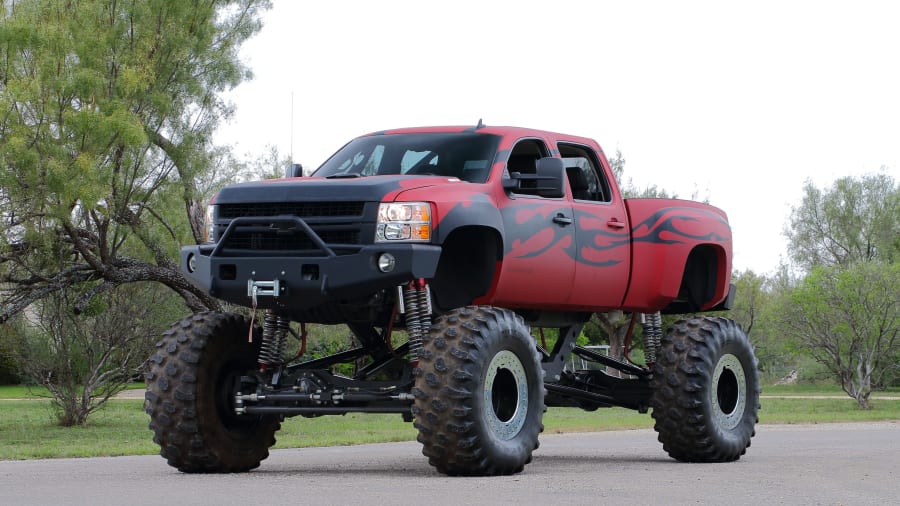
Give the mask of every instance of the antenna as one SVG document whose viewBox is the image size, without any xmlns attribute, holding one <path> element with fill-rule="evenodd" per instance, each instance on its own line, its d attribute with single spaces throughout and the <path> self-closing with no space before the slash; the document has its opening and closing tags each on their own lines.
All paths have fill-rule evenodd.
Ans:
<svg viewBox="0 0 900 506">
<path fill-rule="evenodd" d="M 290 155 L 291 165 L 294 161 L 293 154 L 294 118 L 294 92 L 292 89 L 291 94 L 291 102 L 290 125 Z"/>
<path fill-rule="evenodd" d="M 480 117 L 476 126 L 476 129 L 484 128 L 485 126 L 483 123 L 481 118 Z"/>
<path fill-rule="evenodd" d="M 290 162 L 289 166 L 284 168 L 285 176 L 287 178 L 303 177 L 303 170 L 301 164 L 297 163 L 294 163 L 293 149 L 294 125 L 294 93 L 292 89 L 291 94 L 291 103 L 290 126 Z"/>
</svg>

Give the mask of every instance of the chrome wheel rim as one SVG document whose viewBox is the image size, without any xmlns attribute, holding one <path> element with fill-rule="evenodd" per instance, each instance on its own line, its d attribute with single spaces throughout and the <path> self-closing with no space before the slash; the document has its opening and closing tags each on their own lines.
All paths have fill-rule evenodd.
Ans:
<svg viewBox="0 0 900 506">
<path fill-rule="evenodd" d="M 712 381 L 712 387 L 710 392 L 713 415 L 717 425 L 727 430 L 733 429 L 740 424 L 746 405 L 746 377 L 740 361 L 734 354 L 725 354 L 719 359 L 714 371 Z"/>
<path fill-rule="evenodd" d="M 495 355 L 488 366 L 485 378 L 483 395 L 484 399 L 484 415 L 488 426 L 493 434 L 504 440 L 509 440 L 516 436 L 524 426 L 528 409 L 528 385 L 526 371 L 520 359 L 512 351 L 504 350 Z"/>
</svg>

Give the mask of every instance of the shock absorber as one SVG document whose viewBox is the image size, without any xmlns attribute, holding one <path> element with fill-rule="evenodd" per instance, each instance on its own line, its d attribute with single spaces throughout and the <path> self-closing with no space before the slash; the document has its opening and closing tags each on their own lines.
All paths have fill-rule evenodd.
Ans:
<svg viewBox="0 0 900 506">
<path fill-rule="evenodd" d="M 422 278 L 412 282 L 402 290 L 403 307 L 409 340 L 410 362 L 417 362 L 419 354 L 422 348 L 422 341 L 423 337 L 430 327 L 432 311 L 430 297 L 430 288 Z"/>
<path fill-rule="evenodd" d="M 648 366 L 652 366 L 656 361 L 656 355 L 661 345 L 662 329 L 662 321 L 661 314 L 658 310 L 655 314 L 642 314 L 641 318 L 643 327 L 645 355 Z"/>
<path fill-rule="evenodd" d="M 258 360 L 259 369 L 264 370 L 271 366 L 276 366 L 281 364 L 286 343 L 286 337 L 289 330 L 289 320 L 280 316 L 270 309 L 265 314 L 263 323 L 261 343 Z"/>
</svg>

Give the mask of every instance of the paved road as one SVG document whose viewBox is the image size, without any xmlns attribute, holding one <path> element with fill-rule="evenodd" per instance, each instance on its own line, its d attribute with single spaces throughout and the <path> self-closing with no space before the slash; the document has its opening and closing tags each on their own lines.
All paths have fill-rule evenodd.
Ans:
<svg viewBox="0 0 900 506">
<path fill-rule="evenodd" d="M 900 422 L 798 426 L 761 426 L 746 457 L 731 464 L 679 464 L 666 457 L 651 430 L 622 431 L 586 434 L 546 434 L 532 464 L 517 476 L 489 478 L 451 478 L 436 474 L 421 455 L 418 443 L 400 443 L 274 451 L 257 471 L 240 475 L 184 475 L 170 468 L 157 456 L 0 462 L 0 505 L 147 505 L 372 504 L 433 504 L 437 505 L 502 504 L 576 505 L 581 504 L 678 505 L 694 504 L 799 505 L 886 505 L 900 502 Z"/>
</svg>

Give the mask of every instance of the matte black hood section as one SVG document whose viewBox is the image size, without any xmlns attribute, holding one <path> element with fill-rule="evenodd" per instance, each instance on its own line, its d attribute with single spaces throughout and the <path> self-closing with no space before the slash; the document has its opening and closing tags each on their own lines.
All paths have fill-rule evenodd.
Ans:
<svg viewBox="0 0 900 506">
<path fill-rule="evenodd" d="M 422 185 L 410 184 L 410 180 L 416 179 L 416 176 L 371 176 L 372 177 L 326 179 L 320 178 L 303 178 L 242 183 L 226 187 L 219 192 L 215 200 L 215 204 L 242 204 L 254 202 L 304 202 L 327 201 L 353 201 L 380 202 L 386 194 L 395 191 L 433 184 L 432 178 L 422 178 Z M 407 182 L 401 186 L 401 181 Z"/>
</svg>

